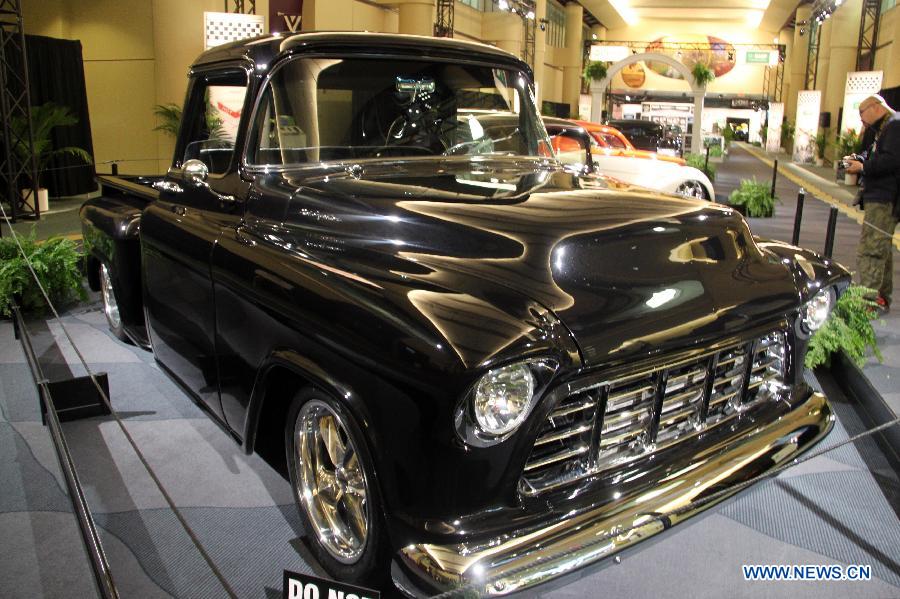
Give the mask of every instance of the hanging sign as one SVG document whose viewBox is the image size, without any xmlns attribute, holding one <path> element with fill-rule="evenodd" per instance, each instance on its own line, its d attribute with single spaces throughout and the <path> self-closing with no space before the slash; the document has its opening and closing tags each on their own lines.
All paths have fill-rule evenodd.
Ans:
<svg viewBox="0 0 900 599">
<path fill-rule="evenodd" d="M 747 64 L 770 65 L 774 66 L 778 64 L 778 52 L 773 50 L 747 50 L 744 54 L 744 62 Z"/>
<path fill-rule="evenodd" d="M 779 103 L 769 102 L 768 121 L 766 144 L 766 152 L 778 152 L 781 144 L 781 130 L 784 114 L 784 103 Z"/>
<path fill-rule="evenodd" d="M 625 58 L 630 55 L 629 48 L 625 46 L 607 45 L 592 45 L 590 49 L 590 61 L 617 62 Z"/>
<path fill-rule="evenodd" d="M 845 133 L 849 128 L 858 133 L 863 125 L 858 111 L 859 105 L 865 98 L 878 93 L 881 88 L 883 80 L 883 71 L 868 71 L 864 72 L 848 72 L 846 83 L 842 117 L 840 125 L 840 133 Z"/>
<path fill-rule="evenodd" d="M 815 155 L 815 140 L 818 130 L 819 117 L 821 102 L 821 90 L 805 90 L 799 92 L 798 97 L 795 131 L 792 160 L 797 163 L 812 163 Z"/>
<path fill-rule="evenodd" d="M 269 27 L 271 33 L 282 33 L 291 34 L 301 31 L 303 0 L 269 0 Z"/>
</svg>

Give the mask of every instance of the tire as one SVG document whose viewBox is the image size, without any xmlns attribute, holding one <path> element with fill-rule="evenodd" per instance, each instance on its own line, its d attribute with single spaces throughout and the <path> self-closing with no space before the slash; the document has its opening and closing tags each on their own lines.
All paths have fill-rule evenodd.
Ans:
<svg viewBox="0 0 900 599">
<path fill-rule="evenodd" d="M 679 184 L 674 193 L 696 199 L 710 200 L 709 193 L 705 187 L 700 181 L 694 180 L 686 180 Z"/>
<path fill-rule="evenodd" d="M 296 503 L 308 537 L 310 549 L 324 569 L 336 580 L 379 587 L 389 578 L 389 555 L 381 502 L 367 445 L 360 429 L 348 411 L 326 393 L 318 389 L 308 388 L 298 392 L 291 405 L 285 427 L 285 443 L 290 480 Z"/>
<path fill-rule="evenodd" d="M 130 338 L 125 334 L 124 325 L 122 321 L 114 283 L 108 268 L 104 263 L 100 263 L 99 270 L 100 289 L 103 302 L 103 310 L 110 330 L 116 338 L 126 343 L 132 344 Z"/>
</svg>

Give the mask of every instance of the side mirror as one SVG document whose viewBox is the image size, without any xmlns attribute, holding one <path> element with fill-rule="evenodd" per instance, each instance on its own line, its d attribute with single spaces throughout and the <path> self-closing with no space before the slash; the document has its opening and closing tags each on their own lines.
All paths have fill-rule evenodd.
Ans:
<svg viewBox="0 0 900 599">
<path fill-rule="evenodd" d="M 197 159 L 191 159 L 184 162 L 182 166 L 183 177 L 185 182 L 195 187 L 200 187 L 206 184 L 209 172 L 208 167 L 205 163 Z"/>
</svg>

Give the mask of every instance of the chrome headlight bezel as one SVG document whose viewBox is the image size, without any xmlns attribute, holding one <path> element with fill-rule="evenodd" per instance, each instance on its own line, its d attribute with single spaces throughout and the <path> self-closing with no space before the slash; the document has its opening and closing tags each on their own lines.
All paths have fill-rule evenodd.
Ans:
<svg viewBox="0 0 900 599">
<path fill-rule="evenodd" d="M 454 420 L 457 434 L 466 444 L 475 447 L 487 447 L 501 442 L 512 436 L 528 418 L 559 364 L 553 359 L 529 359 L 494 367 L 480 376 L 470 388 L 457 408 Z M 506 384 L 510 384 L 510 392 L 516 392 L 516 386 L 522 397 L 505 399 L 502 391 Z M 517 411 L 511 418 L 500 415 L 497 410 L 513 408 Z"/>
<path fill-rule="evenodd" d="M 828 286 L 820 290 L 811 298 L 801 306 L 798 321 L 798 331 L 804 337 L 808 337 L 821 328 L 827 321 L 836 303 L 837 297 L 836 291 L 833 286 Z"/>
</svg>

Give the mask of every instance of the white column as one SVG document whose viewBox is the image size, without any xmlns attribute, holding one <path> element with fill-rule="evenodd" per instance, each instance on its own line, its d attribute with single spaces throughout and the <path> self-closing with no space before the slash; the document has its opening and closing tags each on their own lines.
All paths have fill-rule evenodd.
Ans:
<svg viewBox="0 0 900 599">
<path fill-rule="evenodd" d="M 702 152 L 702 116 L 704 103 L 705 91 L 705 85 L 702 89 L 693 91 L 694 99 L 694 120 L 692 136 L 691 153 L 698 154 Z"/>
</svg>

